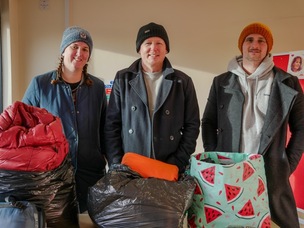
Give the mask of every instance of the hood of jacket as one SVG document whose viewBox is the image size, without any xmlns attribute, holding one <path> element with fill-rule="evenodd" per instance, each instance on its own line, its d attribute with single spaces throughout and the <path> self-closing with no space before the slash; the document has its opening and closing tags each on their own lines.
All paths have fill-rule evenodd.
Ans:
<svg viewBox="0 0 304 228">
<path fill-rule="evenodd" d="M 238 80 L 241 87 L 242 92 L 244 96 L 244 101 L 242 115 L 241 151 L 246 151 L 249 153 L 258 153 L 260 139 L 268 106 L 271 91 L 274 77 L 273 68 L 274 64 L 272 60 L 271 55 L 267 55 L 255 71 L 250 75 L 246 73 L 242 66 L 243 59 L 241 55 L 234 58 L 229 62 L 228 66 L 228 70 L 238 76 Z"/>
</svg>

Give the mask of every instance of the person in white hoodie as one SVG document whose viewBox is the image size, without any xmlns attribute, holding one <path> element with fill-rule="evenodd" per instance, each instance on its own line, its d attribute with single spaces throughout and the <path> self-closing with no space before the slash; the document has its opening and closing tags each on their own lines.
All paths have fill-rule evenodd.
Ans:
<svg viewBox="0 0 304 228">
<path fill-rule="evenodd" d="M 282 70 L 275 66 L 270 52 L 273 45 L 273 38 L 271 30 L 264 24 L 255 22 L 246 26 L 239 35 L 238 45 L 241 55 L 233 58 L 228 65 L 228 71 L 214 78 L 202 119 L 202 138 L 205 151 L 218 151 L 260 154 L 264 157 L 271 217 L 272 221 L 282 228 L 297 228 L 299 224 L 295 201 L 289 181 L 290 175 L 296 168 L 301 158 L 304 148 L 304 97 L 298 78 Z M 290 129 L 291 137 L 287 137 L 288 128 Z"/>
</svg>

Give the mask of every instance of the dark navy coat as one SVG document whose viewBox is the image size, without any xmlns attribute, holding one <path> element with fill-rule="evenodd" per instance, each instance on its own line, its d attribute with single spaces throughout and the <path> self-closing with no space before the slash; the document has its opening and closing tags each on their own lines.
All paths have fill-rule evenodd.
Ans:
<svg viewBox="0 0 304 228">
<path fill-rule="evenodd" d="M 191 78 L 184 73 L 173 68 L 166 57 L 165 59 L 163 73 L 164 77 L 159 92 L 155 107 L 153 118 L 150 118 L 146 88 L 143 76 L 141 72 L 141 60 L 139 59 L 133 63 L 130 67 L 117 72 L 110 97 L 107 113 L 106 126 L 105 125 L 106 148 L 109 164 L 120 163 L 125 152 L 133 152 L 168 163 L 177 165 L 182 172 L 189 163 L 190 156 L 195 150 L 200 124 L 198 103 L 195 89 Z"/>
<path fill-rule="evenodd" d="M 304 101 L 303 92 L 297 78 L 274 66 L 274 79 L 268 107 L 262 132 L 259 149 L 258 153 L 264 156 L 271 215 L 273 221 L 281 227 L 288 228 L 292 228 L 299 227 L 295 201 L 289 181 L 289 177 L 296 168 L 301 158 L 304 148 Z M 242 110 L 244 99 L 238 80 L 238 76 L 230 72 L 228 72 L 214 78 L 202 120 L 202 136 L 205 151 L 215 151 L 236 152 L 240 151 L 240 146 L 242 123 Z M 290 128 L 291 134 L 291 139 L 287 141 L 288 126 Z"/>
</svg>

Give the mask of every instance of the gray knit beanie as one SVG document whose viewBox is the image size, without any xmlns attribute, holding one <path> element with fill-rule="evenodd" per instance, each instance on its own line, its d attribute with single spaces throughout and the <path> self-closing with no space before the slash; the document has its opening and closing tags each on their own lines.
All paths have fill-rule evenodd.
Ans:
<svg viewBox="0 0 304 228">
<path fill-rule="evenodd" d="M 90 58 L 92 51 L 93 46 L 93 42 L 91 36 L 88 31 L 77 26 L 73 26 L 68 28 L 64 31 L 60 48 L 60 53 L 62 54 L 66 48 L 66 47 L 75 42 L 80 42 L 78 41 L 84 42 L 88 45 L 90 50 L 89 57 Z"/>
<path fill-rule="evenodd" d="M 139 29 L 136 41 L 136 51 L 138 52 L 142 43 L 148 38 L 153 37 L 159 37 L 163 39 L 166 45 L 167 52 L 169 53 L 170 49 L 169 44 L 169 39 L 166 31 L 164 27 L 161 25 L 152 22 L 148 24 L 143 26 Z"/>
</svg>

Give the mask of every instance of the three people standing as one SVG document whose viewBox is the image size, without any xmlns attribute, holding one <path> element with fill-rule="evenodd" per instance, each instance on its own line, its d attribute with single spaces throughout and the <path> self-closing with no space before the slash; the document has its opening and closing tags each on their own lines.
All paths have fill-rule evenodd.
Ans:
<svg viewBox="0 0 304 228">
<path fill-rule="evenodd" d="M 61 118 L 65 133 L 70 143 L 70 152 L 75 170 L 77 192 L 81 212 L 86 210 L 87 189 L 105 174 L 106 156 L 110 169 L 112 164 L 120 163 L 125 152 L 133 152 L 178 166 L 180 173 L 184 172 L 195 149 L 200 126 L 198 101 L 192 79 L 183 72 L 174 68 L 166 56 L 171 50 L 168 35 L 163 26 L 152 22 L 141 27 L 138 32 L 136 42 L 136 50 L 140 57 L 127 68 L 118 71 L 115 77 L 108 107 L 102 81 L 87 73 L 87 66 L 92 50 L 93 44 L 90 34 L 84 29 L 77 27 L 70 27 L 64 32 L 60 51 L 62 56 L 58 69 L 33 78 L 22 100 L 28 104 L 44 108 Z M 205 151 L 218 151 L 262 154 L 264 158 L 268 187 L 271 216 L 273 221 L 281 227 L 299 227 L 295 202 L 289 181 L 289 177 L 296 168 L 304 150 L 304 101 L 303 92 L 297 78 L 274 66 L 270 52 L 273 45 L 273 37 L 270 29 L 262 23 L 252 23 L 244 28 L 239 37 L 238 44 L 241 54 L 230 61 L 228 65 L 228 71 L 214 78 L 202 119 L 201 131 Z M 291 130 L 291 138 L 287 140 L 287 129 Z"/>
</svg>

